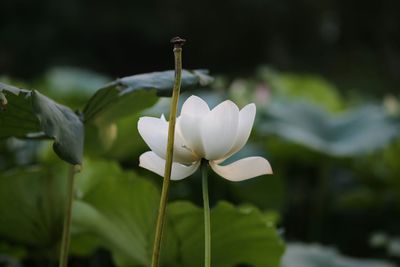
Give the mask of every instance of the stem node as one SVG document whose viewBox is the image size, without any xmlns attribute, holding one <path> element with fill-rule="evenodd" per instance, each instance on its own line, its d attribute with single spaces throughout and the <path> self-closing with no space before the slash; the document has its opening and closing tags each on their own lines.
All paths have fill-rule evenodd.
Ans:
<svg viewBox="0 0 400 267">
<path fill-rule="evenodd" d="M 186 40 L 178 36 L 173 38 L 172 38 L 170 42 L 173 44 L 174 44 L 174 48 L 183 48 L 181 47 L 185 44 Z"/>
</svg>

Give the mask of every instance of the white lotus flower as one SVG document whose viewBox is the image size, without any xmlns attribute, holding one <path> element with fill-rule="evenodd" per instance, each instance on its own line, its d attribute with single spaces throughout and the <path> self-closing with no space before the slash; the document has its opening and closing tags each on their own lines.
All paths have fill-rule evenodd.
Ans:
<svg viewBox="0 0 400 267">
<path fill-rule="evenodd" d="M 188 177 L 198 169 L 203 158 L 208 160 L 211 167 L 217 174 L 231 181 L 239 181 L 265 174 L 272 174 L 272 170 L 268 161 L 261 157 L 247 157 L 227 165 L 220 165 L 228 158 L 240 150 L 248 140 L 254 121 L 256 110 L 255 104 L 249 104 L 240 110 L 233 102 L 228 100 L 221 103 L 211 110 L 205 101 L 196 96 L 191 96 L 184 102 L 181 113 L 176 122 L 174 145 L 174 153 L 171 180 L 179 180 Z M 168 129 L 168 123 L 163 116 L 161 118 L 147 117 L 141 117 L 138 122 L 138 129 L 141 136 L 152 151 L 145 152 L 140 157 L 140 166 L 149 170 L 163 177 L 164 175 Z"/>
</svg>

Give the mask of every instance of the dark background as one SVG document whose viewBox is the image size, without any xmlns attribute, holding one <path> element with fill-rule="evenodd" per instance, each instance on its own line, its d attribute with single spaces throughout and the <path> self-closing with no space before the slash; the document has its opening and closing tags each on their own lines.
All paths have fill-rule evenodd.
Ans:
<svg viewBox="0 0 400 267">
<path fill-rule="evenodd" d="M 309 72 L 321 74 L 344 91 L 356 89 L 377 96 L 398 90 L 400 63 L 400 1 L 377 1 L 373 0 L 361 1 L 297 1 L 283 0 L 185 1 L 79 0 L 1 0 L 0 5 L 0 73 L 28 81 L 55 65 L 68 65 L 86 68 L 116 77 L 139 73 L 172 68 L 172 55 L 169 40 L 172 36 L 180 35 L 188 39 L 184 54 L 184 65 L 189 68 L 208 67 L 213 73 L 224 74 L 230 77 L 251 75 L 257 66 L 267 64 L 281 70 L 299 72 Z"/>
</svg>

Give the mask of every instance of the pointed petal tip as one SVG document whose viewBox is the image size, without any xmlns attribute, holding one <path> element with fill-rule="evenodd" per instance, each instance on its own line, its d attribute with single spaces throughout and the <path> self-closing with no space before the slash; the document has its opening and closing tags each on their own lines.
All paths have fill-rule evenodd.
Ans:
<svg viewBox="0 0 400 267">
<path fill-rule="evenodd" d="M 145 123 L 147 123 L 152 120 L 159 120 L 159 118 L 147 116 L 142 116 L 144 117 L 140 117 L 137 123 L 139 131 L 141 127 L 143 127 Z"/>
<path fill-rule="evenodd" d="M 146 168 L 144 167 L 145 165 L 145 161 L 147 160 L 148 156 L 148 154 L 152 152 L 153 151 L 149 151 L 142 153 L 139 157 L 139 167 Z"/>
<path fill-rule="evenodd" d="M 249 114 L 250 117 L 254 117 L 252 119 L 253 121 L 256 113 L 256 105 L 254 103 L 250 103 L 243 107 L 240 111 L 241 113 L 245 113 Z"/>
<path fill-rule="evenodd" d="M 140 134 L 141 134 L 141 130 L 143 125 L 143 118 L 145 117 L 140 117 L 138 121 L 137 122 L 137 128 Z"/>
<path fill-rule="evenodd" d="M 182 106 L 181 112 L 181 116 L 183 114 L 187 114 L 194 115 L 199 114 L 206 113 L 210 111 L 210 109 L 207 103 L 201 98 L 195 95 L 191 95 L 191 96 L 187 98 L 184 102 Z"/>
<path fill-rule="evenodd" d="M 234 107 L 239 110 L 238 106 L 231 100 L 228 99 L 224 101 L 219 104 L 215 107 L 214 108 L 214 109 L 219 106 L 224 106 L 226 105 Z"/>
<path fill-rule="evenodd" d="M 203 99 L 196 95 L 190 95 L 186 100 L 186 101 L 190 99 L 191 100 L 196 99 L 200 99 L 198 100 L 205 101 Z"/>
<path fill-rule="evenodd" d="M 188 103 L 192 102 L 196 103 L 199 102 L 206 103 L 201 97 L 194 95 L 190 95 L 184 102 L 184 103 L 188 102 Z"/>
<path fill-rule="evenodd" d="M 265 169 L 264 173 L 261 175 L 272 175 L 273 173 L 273 171 L 271 165 L 268 160 L 262 157 L 255 157 L 253 158 L 258 158 L 262 163 L 260 164 L 263 164 Z"/>
<path fill-rule="evenodd" d="M 253 110 L 256 110 L 256 107 L 255 103 L 250 103 L 248 104 L 242 108 L 242 110 L 246 108 L 249 108 Z"/>
<path fill-rule="evenodd" d="M 267 169 L 265 174 L 268 175 L 273 175 L 274 173 L 272 169 L 272 168 L 267 160 L 266 159 L 267 163 Z"/>
</svg>

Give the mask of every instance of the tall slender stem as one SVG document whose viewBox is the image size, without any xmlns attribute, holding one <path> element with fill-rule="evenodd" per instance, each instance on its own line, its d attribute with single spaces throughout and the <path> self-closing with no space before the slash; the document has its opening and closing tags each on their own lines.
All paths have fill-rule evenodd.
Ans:
<svg viewBox="0 0 400 267">
<path fill-rule="evenodd" d="M 174 45 L 175 71 L 175 78 L 172 97 L 169 120 L 168 137 L 165 168 L 160 203 L 157 220 L 154 243 L 152 256 L 152 260 L 151 267 L 157 267 L 159 263 L 161 243 L 166 214 L 166 208 L 168 199 L 170 180 L 171 176 L 173 155 L 174 139 L 176 118 L 178 103 L 179 96 L 181 84 L 182 62 L 182 46 L 186 40 L 176 37 L 171 40 Z"/>
<path fill-rule="evenodd" d="M 205 236 L 205 267 L 210 267 L 211 265 L 211 235 L 210 214 L 209 200 L 208 187 L 208 165 L 207 161 L 203 159 L 201 165 L 202 175 L 202 179 L 203 201 L 204 216 Z"/>
<path fill-rule="evenodd" d="M 67 198 L 65 210 L 63 230 L 61 248 L 60 254 L 59 267 L 68 267 L 68 259 L 70 239 L 70 230 L 72 214 L 72 208 L 74 192 L 74 181 L 75 175 L 78 170 L 78 165 L 71 165 L 69 170 L 68 177 L 68 185 Z"/>
</svg>

